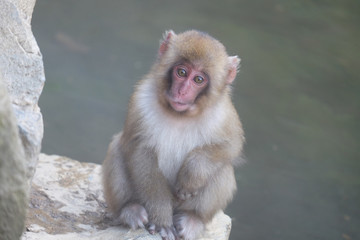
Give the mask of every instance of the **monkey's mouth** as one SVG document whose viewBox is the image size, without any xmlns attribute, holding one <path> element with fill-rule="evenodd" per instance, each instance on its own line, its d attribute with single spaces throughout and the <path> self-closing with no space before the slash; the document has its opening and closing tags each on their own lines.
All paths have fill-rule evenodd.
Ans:
<svg viewBox="0 0 360 240">
<path fill-rule="evenodd" d="M 181 112 L 187 110 L 190 106 L 189 104 L 185 103 L 177 102 L 175 101 L 170 103 L 174 110 Z"/>
<path fill-rule="evenodd" d="M 170 105 L 175 111 L 179 112 L 183 112 L 189 109 L 192 105 L 191 103 L 185 103 L 181 101 L 179 101 L 175 99 L 168 95 L 168 101 Z"/>
</svg>

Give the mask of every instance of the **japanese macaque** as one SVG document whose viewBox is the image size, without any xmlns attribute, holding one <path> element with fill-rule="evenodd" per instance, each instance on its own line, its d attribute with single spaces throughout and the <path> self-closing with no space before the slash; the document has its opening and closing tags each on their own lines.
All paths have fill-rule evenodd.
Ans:
<svg viewBox="0 0 360 240">
<path fill-rule="evenodd" d="M 138 84 L 130 100 L 126 122 L 122 132 L 115 136 L 110 144 L 106 158 L 103 164 L 103 182 L 106 202 L 119 222 L 134 229 L 145 228 L 152 234 L 159 233 L 163 239 L 194 239 L 200 235 L 206 225 L 218 211 L 224 209 L 233 196 L 236 186 L 233 167 L 239 160 L 244 141 L 242 126 L 231 100 L 231 85 L 238 71 L 240 59 L 236 56 L 229 56 L 221 43 L 207 34 L 192 30 L 177 35 L 172 31 L 166 32 L 158 50 L 158 57 L 150 72 Z"/>
</svg>

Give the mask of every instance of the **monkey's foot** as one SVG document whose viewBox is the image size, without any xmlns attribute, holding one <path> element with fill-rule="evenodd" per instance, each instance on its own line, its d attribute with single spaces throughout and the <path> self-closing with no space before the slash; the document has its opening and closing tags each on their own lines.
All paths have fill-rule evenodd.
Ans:
<svg viewBox="0 0 360 240">
<path fill-rule="evenodd" d="M 128 226 L 133 229 L 141 228 L 145 228 L 145 226 L 148 222 L 148 215 L 145 209 L 142 205 L 136 203 L 132 203 L 127 205 L 121 210 L 121 215 L 120 213 L 119 219 L 121 223 Z"/>
<path fill-rule="evenodd" d="M 147 231 L 148 230 L 150 234 L 155 235 L 153 234 L 159 233 L 163 240 L 176 240 L 178 239 L 176 230 L 175 229 L 173 226 L 169 227 L 158 227 L 154 224 L 150 223 L 147 227 Z"/>
<path fill-rule="evenodd" d="M 177 233 L 180 238 L 186 240 L 192 240 L 196 239 L 204 229 L 204 224 L 201 220 L 200 218 L 193 214 L 187 213 L 179 213 L 174 215 L 173 219 L 175 228 L 176 228 Z"/>
</svg>

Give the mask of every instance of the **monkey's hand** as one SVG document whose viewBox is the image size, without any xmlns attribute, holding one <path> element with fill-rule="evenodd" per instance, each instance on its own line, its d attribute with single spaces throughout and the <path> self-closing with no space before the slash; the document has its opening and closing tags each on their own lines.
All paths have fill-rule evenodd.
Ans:
<svg viewBox="0 0 360 240">
<path fill-rule="evenodd" d="M 176 196 L 179 200 L 184 201 L 193 197 L 197 195 L 198 194 L 198 190 L 196 189 L 189 189 L 178 187 L 176 189 Z"/>
<path fill-rule="evenodd" d="M 215 175 L 217 170 L 221 167 L 222 163 L 217 162 L 212 160 L 208 150 L 204 146 L 203 148 L 194 150 L 195 151 L 191 152 L 180 169 L 178 174 L 177 179 L 175 186 L 175 195 L 179 200 L 184 201 L 192 198 L 196 196 L 209 182 L 211 178 Z"/>
<path fill-rule="evenodd" d="M 178 175 L 176 184 L 175 185 L 175 195 L 179 201 L 185 201 L 194 197 L 197 195 L 206 182 L 204 178 L 196 173 L 195 171 L 191 170 L 187 167 L 183 166 Z"/>
</svg>

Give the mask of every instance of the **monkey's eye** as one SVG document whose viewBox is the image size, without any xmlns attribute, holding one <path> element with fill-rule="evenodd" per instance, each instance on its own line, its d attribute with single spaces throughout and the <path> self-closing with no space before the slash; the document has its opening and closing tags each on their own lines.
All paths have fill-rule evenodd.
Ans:
<svg viewBox="0 0 360 240">
<path fill-rule="evenodd" d="M 198 84 L 200 84 L 204 82 L 204 78 L 200 76 L 196 76 L 194 79 L 194 82 Z"/>
<path fill-rule="evenodd" d="M 177 74 L 181 77 L 185 77 L 187 74 L 185 69 L 181 68 L 177 69 Z"/>
</svg>

